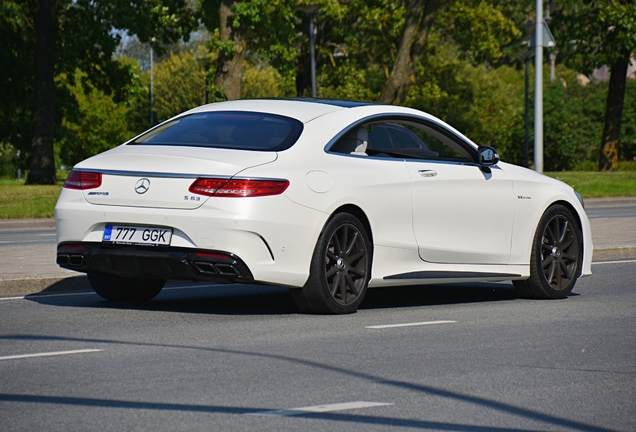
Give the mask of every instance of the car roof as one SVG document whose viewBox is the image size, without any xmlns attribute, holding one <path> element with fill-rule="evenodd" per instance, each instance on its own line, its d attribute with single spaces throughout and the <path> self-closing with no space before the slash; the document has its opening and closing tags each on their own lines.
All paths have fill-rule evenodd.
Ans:
<svg viewBox="0 0 636 432">
<path fill-rule="evenodd" d="M 220 111 L 250 111 L 270 113 L 290 117 L 306 123 L 316 118 L 332 112 L 357 107 L 379 105 L 371 102 L 330 99 L 304 98 L 296 98 L 294 99 L 247 99 L 221 102 L 200 106 L 184 113 L 184 115 L 201 112 Z"/>
</svg>

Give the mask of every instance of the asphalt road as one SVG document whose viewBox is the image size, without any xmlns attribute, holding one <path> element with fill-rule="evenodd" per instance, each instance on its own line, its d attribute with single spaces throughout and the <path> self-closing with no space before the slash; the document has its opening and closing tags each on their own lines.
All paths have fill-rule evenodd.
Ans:
<svg viewBox="0 0 636 432">
<path fill-rule="evenodd" d="M 57 242 L 56 232 L 55 228 L 25 228 L 21 229 L 0 229 L 0 249 L 4 248 L 20 246 L 38 246 L 56 244 Z"/>
<path fill-rule="evenodd" d="M 0 427 L 1 431 L 152 430 L 366 431 L 409 430 L 472 431 L 636 431 L 636 261 L 594 264 L 594 276 L 580 280 L 572 296 L 565 300 L 539 301 L 517 299 L 510 284 L 489 283 L 370 290 L 359 312 L 345 316 L 316 316 L 296 314 L 287 290 L 278 287 L 222 286 L 171 287 L 145 306 L 116 305 L 89 293 L 30 296 L 26 299 L 0 300 Z M 369 328 L 375 326 L 418 323 L 410 326 Z"/>
</svg>

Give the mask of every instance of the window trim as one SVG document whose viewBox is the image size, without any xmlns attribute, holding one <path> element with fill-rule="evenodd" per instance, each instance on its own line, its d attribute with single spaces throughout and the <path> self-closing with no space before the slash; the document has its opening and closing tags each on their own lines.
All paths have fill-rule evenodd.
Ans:
<svg viewBox="0 0 636 432">
<path fill-rule="evenodd" d="M 454 159 L 444 158 L 406 158 L 408 157 L 389 159 L 389 158 L 374 156 L 367 156 L 366 158 L 385 160 L 429 161 L 436 162 L 446 162 L 470 165 L 478 165 L 477 157 L 478 147 L 455 133 L 442 124 L 430 119 L 411 114 L 395 113 L 383 113 L 368 116 L 358 120 L 348 126 L 337 134 L 325 145 L 324 150 L 326 153 L 352 157 L 361 157 L 356 155 L 334 152 L 330 150 L 341 138 L 354 128 L 370 123 L 383 122 L 400 122 L 413 125 L 415 127 L 419 127 L 423 126 L 431 129 L 466 150 L 473 160 L 463 161 Z"/>
</svg>

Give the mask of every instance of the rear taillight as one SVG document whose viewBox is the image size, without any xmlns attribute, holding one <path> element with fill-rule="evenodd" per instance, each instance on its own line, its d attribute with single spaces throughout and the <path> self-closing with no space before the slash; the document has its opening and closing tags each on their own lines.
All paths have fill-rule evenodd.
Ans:
<svg viewBox="0 0 636 432">
<path fill-rule="evenodd" d="M 189 189 L 191 193 L 208 196 L 223 197 L 255 197 L 277 195 L 283 193 L 289 185 L 289 180 L 239 179 L 231 179 L 197 178 L 192 184 Z"/>
<path fill-rule="evenodd" d="M 64 184 L 64 188 L 81 190 L 97 188 L 101 186 L 102 180 L 102 174 L 98 172 L 89 172 L 77 170 L 72 170 L 66 180 Z"/>
</svg>

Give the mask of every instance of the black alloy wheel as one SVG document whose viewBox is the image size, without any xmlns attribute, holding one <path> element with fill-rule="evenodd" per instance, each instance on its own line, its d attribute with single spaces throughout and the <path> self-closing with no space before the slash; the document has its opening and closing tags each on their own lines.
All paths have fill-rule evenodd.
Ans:
<svg viewBox="0 0 636 432">
<path fill-rule="evenodd" d="M 366 230 L 357 218 L 347 213 L 338 213 L 327 224 L 317 243 L 312 260 L 309 279 L 303 289 L 291 289 L 292 298 L 298 307 L 304 312 L 341 314 L 354 312 L 362 301 L 366 292 L 370 276 L 371 258 L 371 247 Z"/>
<path fill-rule="evenodd" d="M 571 212 L 565 206 L 557 205 L 548 209 L 540 221 L 534 241 L 531 259 L 531 277 L 525 281 L 515 281 L 515 286 L 522 295 L 532 298 L 564 298 L 571 292 L 581 272 L 582 250 L 580 230 Z"/>
</svg>

